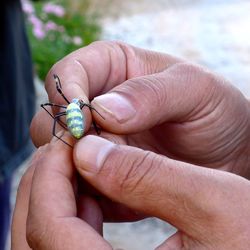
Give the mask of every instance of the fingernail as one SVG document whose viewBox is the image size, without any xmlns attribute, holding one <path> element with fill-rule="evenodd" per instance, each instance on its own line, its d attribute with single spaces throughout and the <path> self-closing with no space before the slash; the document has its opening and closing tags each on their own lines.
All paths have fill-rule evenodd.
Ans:
<svg viewBox="0 0 250 250">
<path fill-rule="evenodd" d="M 73 153 L 74 161 L 76 166 L 79 171 L 85 171 L 95 173 L 97 173 L 102 166 L 106 158 L 112 149 L 114 148 L 115 144 L 103 138 L 92 135 L 88 135 L 84 137 L 75 145 L 74 150 L 74 155 Z"/>
<path fill-rule="evenodd" d="M 131 119 L 135 116 L 136 112 L 136 110 L 128 100 L 123 96 L 117 93 L 112 92 L 114 93 L 110 93 L 99 96 L 95 98 L 94 97 L 93 103 L 105 112 L 110 114 L 112 116 L 120 123 L 124 123 Z"/>
</svg>

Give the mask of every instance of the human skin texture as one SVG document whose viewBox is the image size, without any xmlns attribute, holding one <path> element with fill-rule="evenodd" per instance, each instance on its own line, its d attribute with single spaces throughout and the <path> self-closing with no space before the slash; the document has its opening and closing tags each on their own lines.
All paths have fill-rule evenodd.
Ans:
<svg viewBox="0 0 250 250">
<path fill-rule="evenodd" d="M 144 50 L 117 42 L 96 42 L 69 55 L 53 66 L 46 79 L 46 89 L 51 103 L 65 104 L 56 90 L 53 80 L 53 74 L 57 74 L 61 80 L 63 90 L 68 99 L 78 98 L 88 102 L 106 118 L 104 120 L 93 111 L 93 118 L 102 128 L 102 138 L 95 135 L 87 135 L 77 142 L 73 149 L 57 140 L 39 149 L 31 168 L 25 176 L 19 190 L 12 228 L 12 241 L 13 249 L 29 249 L 27 243 L 35 249 L 70 249 L 71 243 L 77 249 L 87 249 L 90 244 L 92 249 L 111 249 L 110 245 L 100 236 L 103 221 L 131 221 L 148 216 L 155 216 L 169 222 L 178 229 L 177 233 L 161 245 L 158 249 L 245 249 L 249 246 L 250 192 L 249 173 L 250 157 L 250 103 L 242 94 L 223 78 L 199 66 L 168 55 Z M 42 146 L 51 140 L 52 119 L 42 110 L 35 117 L 32 123 L 31 132 L 35 145 Z M 84 109 L 87 127 L 90 127 L 92 117 L 89 109 Z M 73 144 L 73 139 L 65 133 L 63 138 Z M 85 213 L 90 207 L 95 215 L 90 216 Z M 18 235 L 24 246 L 16 244 Z M 81 230 L 86 231 L 85 237 L 79 237 Z M 27 230 L 27 242 L 24 234 L 19 233 Z M 72 227 L 73 220 L 78 225 Z M 23 189 L 31 190 L 24 194 Z M 75 177 L 77 172 L 82 178 Z M 19 211 L 24 211 L 22 215 L 22 220 Z M 82 193 L 81 184 L 85 187 Z M 54 172 L 58 174 L 52 178 Z"/>
</svg>

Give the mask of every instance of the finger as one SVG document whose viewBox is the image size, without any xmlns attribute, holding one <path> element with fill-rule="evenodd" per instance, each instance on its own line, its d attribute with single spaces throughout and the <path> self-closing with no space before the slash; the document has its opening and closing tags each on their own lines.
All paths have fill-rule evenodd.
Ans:
<svg viewBox="0 0 250 250">
<path fill-rule="evenodd" d="M 46 88 L 50 101 L 61 104 L 65 103 L 65 101 L 56 89 L 55 85 L 54 74 L 58 75 L 62 86 L 62 90 L 70 102 L 74 98 L 78 98 L 86 102 L 96 96 L 104 93 L 128 79 L 147 74 L 150 74 L 161 71 L 182 60 L 172 57 L 168 55 L 144 50 L 117 42 L 97 42 L 78 50 L 72 53 L 53 66 L 46 78 Z M 90 121 L 90 113 L 87 109 L 84 113 L 88 120 Z"/>
<path fill-rule="evenodd" d="M 45 144 L 50 142 L 53 137 L 53 129 L 54 119 L 47 114 L 48 113 L 43 110 L 41 110 L 37 112 L 32 120 L 30 127 L 30 132 L 33 144 L 38 148 L 39 147 Z M 109 133 L 102 131 L 101 136 L 119 144 L 125 144 L 126 140 L 125 136 L 119 136 Z M 62 126 L 61 127 L 59 123 L 58 125 L 57 123 L 55 132 L 57 133 L 62 130 L 64 130 Z M 92 133 L 96 134 L 96 131 L 89 130 L 88 133 Z M 49 112 L 50 111 L 52 109 L 48 108 Z"/>
<path fill-rule="evenodd" d="M 78 197 L 77 202 L 77 216 L 82 219 L 86 222 L 98 232 L 102 235 L 103 233 L 102 222 L 103 224 L 103 217 L 102 212 L 96 200 L 93 198 L 89 196 L 86 195 L 82 195 Z"/>
<path fill-rule="evenodd" d="M 30 127 L 30 132 L 32 140 L 32 141 L 37 148 L 41 146 L 46 144 L 46 143 L 50 142 L 53 137 L 53 126 L 54 120 L 43 110 L 41 110 L 37 112 L 33 118 Z M 60 132 L 58 131 L 64 129 L 59 125 L 57 125 L 56 128 L 56 133 Z M 49 110 L 51 111 L 50 107 Z"/>
<path fill-rule="evenodd" d="M 183 243 L 181 237 L 181 232 L 176 232 L 175 234 L 170 237 L 159 246 L 155 249 L 158 250 L 179 250 L 183 249 Z"/>
<path fill-rule="evenodd" d="M 180 122 L 197 119 L 212 112 L 221 100 L 226 88 L 223 80 L 223 86 L 219 83 L 220 79 L 211 73 L 200 67 L 189 63 L 177 63 L 164 71 L 154 74 L 130 79 L 109 91 L 109 92 L 97 97 L 92 101 L 92 105 L 105 117 L 105 121 L 95 114 L 95 118 L 106 130 L 121 134 L 139 132 L 151 128 L 164 122 Z"/>
<path fill-rule="evenodd" d="M 232 207 L 230 204 L 237 202 L 238 196 L 233 196 L 236 190 L 242 194 L 241 187 L 233 184 L 232 178 L 236 178 L 238 183 L 248 186 L 248 182 L 243 178 L 219 171 L 203 168 L 197 168 L 196 166 L 182 162 L 175 161 L 166 157 L 147 151 L 132 147 L 114 144 L 104 139 L 95 136 L 89 135 L 80 140 L 74 149 L 74 161 L 79 173 L 95 187 L 111 199 L 121 203 L 133 209 L 149 215 L 158 217 L 169 222 L 182 231 L 187 232 L 192 237 L 198 238 L 199 237 L 206 241 L 207 234 L 216 229 L 223 219 L 228 220 L 227 216 L 232 212 L 228 207 Z M 249 200 L 249 195 L 244 192 L 244 199 Z"/>
<path fill-rule="evenodd" d="M 87 103 L 96 96 L 104 93 L 128 79 L 147 74 L 150 74 L 164 70 L 172 65 L 181 61 L 180 59 L 165 54 L 148 51 L 133 47 L 129 45 L 117 42 L 97 42 L 76 51 L 67 56 L 53 66 L 46 78 L 45 84 L 49 99 L 52 103 L 68 105 L 62 96 L 57 90 L 54 75 L 58 75 L 61 85 L 62 91 L 70 103 L 73 98 L 78 98 Z M 91 114 L 88 108 L 83 108 L 86 130 L 87 132 L 91 123 Z M 54 115 L 59 109 L 53 109 Z M 103 120 L 96 112 L 92 113 L 96 115 Z"/>
<path fill-rule="evenodd" d="M 77 175 L 77 191 L 79 198 L 77 199 L 78 209 L 78 216 L 88 222 L 91 226 L 95 228 L 94 224 L 90 222 L 93 220 L 91 219 L 95 220 L 101 217 L 105 222 L 126 222 L 140 220 L 146 218 L 146 215 L 139 212 L 131 209 L 106 197 L 99 191 L 89 184 L 86 180 L 82 179 L 80 175 Z M 101 210 L 102 213 L 101 216 L 97 216 L 94 219 L 93 210 L 90 206 L 94 204 L 98 204 L 98 206 Z M 83 215 L 88 214 L 88 210 L 93 218 L 84 218 Z M 86 201 L 90 200 L 90 205 L 88 204 L 89 209 L 85 211 L 86 207 Z M 99 210 L 95 211 L 98 213 Z M 96 230 L 100 232 L 102 231 Z"/>
<path fill-rule="evenodd" d="M 63 104 L 64 102 L 58 93 L 55 88 L 55 84 L 53 75 L 57 74 L 61 80 L 62 88 L 70 99 L 78 97 L 91 99 L 99 94 L 104 93 L 128 79 L 143 75 L 159 72 L 182 60 L 166 54 L 149 51 L 141 49 L 119 42 L 95 42 L 68 55 L 52 67 L 46 79 L 46 87 L 50 100 L 56 101 Z"/>
<path fill-rule="evenodd" d="M 44 110 L 39 110 L 35 115 L 32 120 L 30 127 L 30 133 L 32 140 L 33 143 L 37 148 L 50 142 L 53 137 L 53 131 L 56 135 L 59 131 L 65 131 L 66 125 L 62 117 L 61 121 L 63 121 L 65 125 L 60 125 L 60 123 L 56 122 L 55 126 L 55 130 L 54 132 L 53 130 L 54 122 L 54 118 L 53 118 Z M 52 112 L 51 108 L 47 108 L 49 112 Z"/>
<path fill-rule="evenodd" d="M 102 210 L 104 222 L 132 222 L 141 220 L 147 218 L 148 216 L 140 212 L 133 209 L 131 209 L 124 205 L 107 198 L 103 196 L 98 199 L 98 203 Z"/>
<path fill-rule="evenodd" d="M 28 211 L 30 193 L 32 180 L 35 169 L 35 165 L 34 163 L 40 156 L 42 153 L 43 149 L 41 146 L 36 152 L 33 156 L 30 166 L 22 177 L 17 191 L 17 194 L 15 206 L 13 213 L 12 223 L 11 230 L 11 245 L 13 250 L 29 250 L 30 248 L 26 240 L 26 223 Z"/>
<path fill-rule="evenodd" d="M 46 146 L 45 151 L 42 155 L 40 160 L 36 162 L 36 169 L 33 178 L 31 191 L 28 218 L 27 219 L 27 237 L 29 245 L 33 249 L 89 249 L 89 245 L 93 249 L 111 249 L 108 243 L 104 241 L 102 237 L 88 224 L 77 217 L 77 210 L 74 192 L 72 183 L 74 179 L 74 168 L 72 164 L 71 154 L 72 149 L 66 145 L 57 140 L 53 140 L 53 142 Z M 62 138 L 69 142 L 71 138 L 67 135 Z"/>
</svg>

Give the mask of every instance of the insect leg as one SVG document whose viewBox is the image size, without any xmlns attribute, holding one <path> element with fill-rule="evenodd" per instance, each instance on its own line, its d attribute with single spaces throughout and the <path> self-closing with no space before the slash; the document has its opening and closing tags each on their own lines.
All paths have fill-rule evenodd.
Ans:
<svg viewBox="0 0 250 250">
<path fill-rule="evenodd" d="M 41 106 L 47 106 L 58 107 L 66 109 L 68 107 L 64 105 L 62 105 L 51 103 L 43 103 L 45 104 L 41 104 Z"/>
<path fill-rule="evenodd" d="M 62 139 L 58 136 L 56 134 L 56 122 L 57 124 L 59 120 L 60 122 L 59 118 L 60 120 L 60 117 L 66 115 L 66 112 L 61 112 L 57 114 L 56 114 L 54 118 L 53 130 L 52 131 L 53 136 L 54 136 L 70 147 L 72 148 L 74 147 Z"/>
<path fill-rule="evenodd" d="M 55 117 L 50 111 L 49 113 L 49 109 L 48 111 L 45 106 L 50 106 L 54 107 L 52 106 L 57 107 L 64 108 L 66 109 L 67 107 L 63 105 L 61 105 L 50 103 L 44 103 L 46 104 L 41 104 L 41 106 L 54 120 L 55 118 Z M 58 120 L 58 124 L 65 129 L 67 129 L 67 125 L 62 121 L 59 119 Z"/>
<path fill-rule="evenodd" d="M 68 104 L 70 104 L 69 100 L 67 99 L 62 91 L 62 86 L 59 78 L 55 73 L 53 76 L 56 84 L 56 88 L 59 93 Z"/>
<path fill-rule="evenodd" d="M 92 122 L 95 130 L 98 136 L 99 135 L 101 134 L 101 130 L 97 125 L 95 121 Z"/>
<path fill-rule="evenodd" d="M 83 103 L 81 103 L 81 108 L 80 106 L 81 110 L 84 106 L 86 106 L 92 111 L 93 110 L 100 116 L 105 120 L 105 119 L 96 109 L 91 106 L 91 104 Z"/>
<path fill-rule="evenodd" d="M 88 103 L 81 102 L 80 106 L 81 110 L 84 106 L 87 106 L 90 110 L 91 111 L 93 110 L 105 120 L 105 119 L 96 109 L 91 106 L 91 104 L 86 104 Z M 97 125 L 95 121 L 93 121 L 93 125 L 95 130 L 98 135 L 100 135 L 101 131 L 101 130 Z"/>
</svg>

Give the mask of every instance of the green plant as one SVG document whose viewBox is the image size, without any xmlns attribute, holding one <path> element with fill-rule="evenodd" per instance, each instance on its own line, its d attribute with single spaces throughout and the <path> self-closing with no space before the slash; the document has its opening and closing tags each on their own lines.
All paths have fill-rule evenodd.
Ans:
<svg viewBox="0 0 250 250">
<path fill-rule="evenodd" d="M 35 70 L 38 76 L 42 80 L 44 80 L 47 73 L 53 64 L 69 53 L 94 41 L 99 39 L 101 30 L 96 17 L 92 15 L 91 16 L 87 14 L 86 10 L 82 9 L 77 10 L 70 8 L 70 1 L 42 2 L 40 1 L 31 3 L 26 0 L 23 3 L 23 8 L 26 15 L 28 31 L 28 35 L 30 42 L 33 60 L 35 66 Z M 86 6 L 90 3 L 86 0 Z"/>
</svg>

